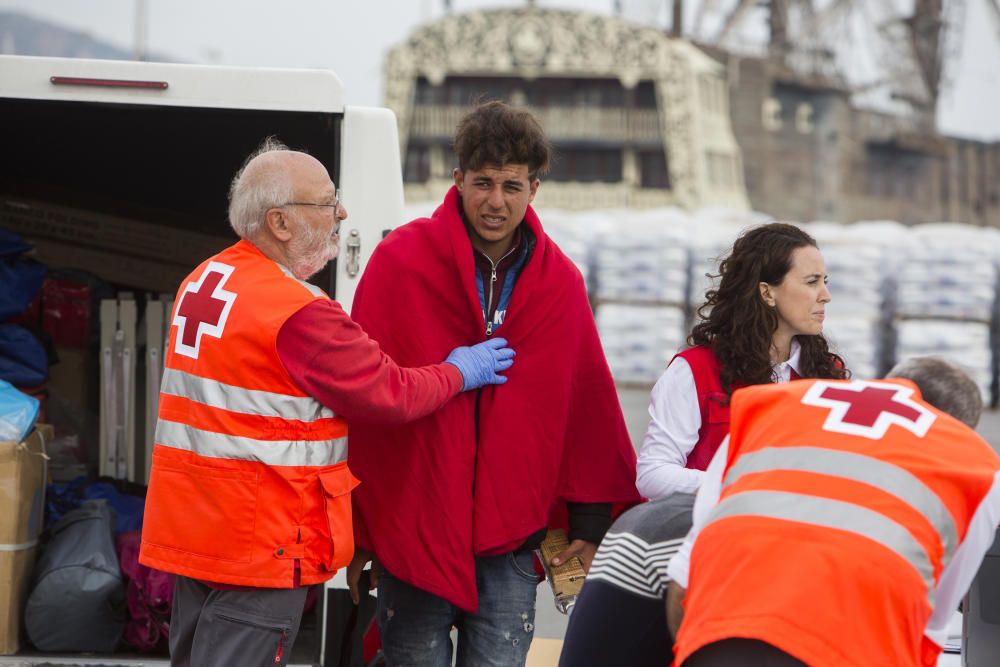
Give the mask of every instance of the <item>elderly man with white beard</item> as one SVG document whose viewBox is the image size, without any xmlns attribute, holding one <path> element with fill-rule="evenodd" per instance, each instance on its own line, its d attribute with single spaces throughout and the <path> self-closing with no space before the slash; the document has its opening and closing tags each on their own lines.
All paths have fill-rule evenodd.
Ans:
<svg viewBox="0 0 1000 667">
<path fill-rule="evenodd" d="M 347 466 L 347 419 L 397 424 L 427 416 L 461 392 L 507 381 L 501 373 L 513 364 L 513 353 L 502 338 L 440 352 L 442 363 L 416 368 L 400 368 L 326 293 L 306 281 L 337 255 L 339 225 L 348 213 L 325 167 L 316 159 L 269 139 L 246 162 L 231 183 L 229 219 L 240 241 L 202 263 L 182 282 L 176 298 L 165 361 L 140 556 L 142 564 L 177 575 L 170 632 L 171 665 L 284 665 L 296 636 L 308 586 L 329 579 L 354 556 L 350 492 L 358 483 Z"/>
</svg>

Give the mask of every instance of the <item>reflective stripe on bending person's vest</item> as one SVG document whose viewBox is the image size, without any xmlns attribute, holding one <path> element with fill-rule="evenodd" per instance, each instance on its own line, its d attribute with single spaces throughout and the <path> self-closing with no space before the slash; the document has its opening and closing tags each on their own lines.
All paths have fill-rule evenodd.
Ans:
<svg viewBox="0 0 1000 667">
<path fill-rule="evenodd" d="M 911 472 L 882 460 L 856 453 L 817 447 L 768 447 L 741 455 L 727 472 L 723 482 L 724 489 L 751 474 L 772 471 L 805 472 L 867 484 L 893 496 L 923 516 L 936 532 L 942 547 L 941 567 L 945 567 L 954 555 L 958 538 L 954 520 L 939 497 Z M 916 569 L 928 590 L 928 599 L 932 606 L 935 577 L 934 558 L 906 527 L 878 511 L 846 501 L 785 491 L 747 490 L 728 496 L 710 514 L 709 521 L 735 516 L 757 516 L 803 523 L 852 532 L 876 542 L 891 550 Z"/>
<path fill-rule="evenodd" d="M 958 542 L 957 530 L 953 517 L 939 497 L 923 482 L 910 472 L 900 467 L 875 458 L 855 453 L 824 448 L 803 446 L 805 447 L 768 447 L 742 455 L 727 472 L 723 482 L 723 490 L 745 475 L 772 470 L 790 470 L 838 477 L 870 485 L 894 496 L 921 514 L 937 531 L 943 549 L 942 567 L 946 567 L 953 556 Z"/>
<path fill-rule="evenodd" d="M 782 491 L 744 491 L 725 499 L 712 510 L 707 523 L 735 516 L 751 516 L 793 521 L 851 532 L 878 543 L 894 552 L 916 569 L 928 590 L 928 600 L 933 606 L 934 571 L 932 560 L 925 550 L 906 528 L 876 511 L 844 501 Z"/>
</svg>

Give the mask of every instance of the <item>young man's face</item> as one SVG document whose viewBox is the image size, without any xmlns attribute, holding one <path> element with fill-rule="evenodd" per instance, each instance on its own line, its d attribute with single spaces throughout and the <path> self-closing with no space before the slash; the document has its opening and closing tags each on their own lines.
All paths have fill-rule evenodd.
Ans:
<svg viewBox="0 0 1000 667">
<path fill-rule="evenodd" d="M 454 170 L 455 183 L 461 196 L 464 213 L 471 227 L 470 234 L 472 245 L 495 261 L 499 260 L 510 248 L 514 232 L 523 219 L 528 205 L 533 199 L 540 183 L 538 179 L 530 180 L 528 164 L 509 164 L 501 166 L 488 164 L 477 170 Z"/>
</svg>

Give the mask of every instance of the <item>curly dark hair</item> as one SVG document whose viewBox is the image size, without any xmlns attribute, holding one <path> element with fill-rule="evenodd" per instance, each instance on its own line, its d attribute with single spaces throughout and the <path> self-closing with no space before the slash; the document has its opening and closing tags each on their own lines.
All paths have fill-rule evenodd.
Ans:
<svg viewBox="0 0 1000 667">
<path fill-rule="evenodd" d="M 818 248 L 817 241 L 796 226 L 782 223 L 771 223 L 747 230 L 737 238 L 730 254 L 721 261 L 718 274 L 711 277 L 720 279 L 718 288 L 706 291 L 706 301 L 696 310 L 700 320 L 693 328 L 688 338 L 689 345 L 710 345 L 722 366 L 721 379 L 726 394 L 741 386 L 771 383 L 773 379 L 770 346 L 779 322 L 775 310 L 767 306 L 760 294 L 759 283 L 780 284 L 791 267 L 793 250 L 809 246 Z M 800 346 L 800 369 L 804 378 L 846 379 L 850 375 L 842 359 L 830 351 L 826 339 L 821 335 L 797 335 Z"/>
<path fill-rule="evenodd" d="M 511 164 L 527 164 L 531 181 L 548 171 L 552 148 L 536 118 L 528 110 L 512 107 L 502 101 L 490 101 L 478 105 L 459 122 L 454 142 L 454 149 L 461 171 L 478 170 L 489 164 L 500 166 Z"/>
</svg>

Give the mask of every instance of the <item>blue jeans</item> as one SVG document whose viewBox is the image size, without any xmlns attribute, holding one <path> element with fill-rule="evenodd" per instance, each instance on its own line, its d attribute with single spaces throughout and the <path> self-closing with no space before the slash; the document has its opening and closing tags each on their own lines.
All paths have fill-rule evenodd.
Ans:
<svg viewBox="0 0 1000 667">
<path fill-rule="evenodd" d="M 378 587 L 377 620 L 388 667 L 451 667 L 453 648 L 450 635 L 453 625 L 458 631 L 457 667 L 519 667 L 524 666 L 534 630 L 535 600 L 539 579 L 534 570 L 532 552 L 525 551 L 475 559 L 479 606 L 477 613 L 468 613 L 441 598 L 402 581 L 383 570 Z"/>
</svg>

